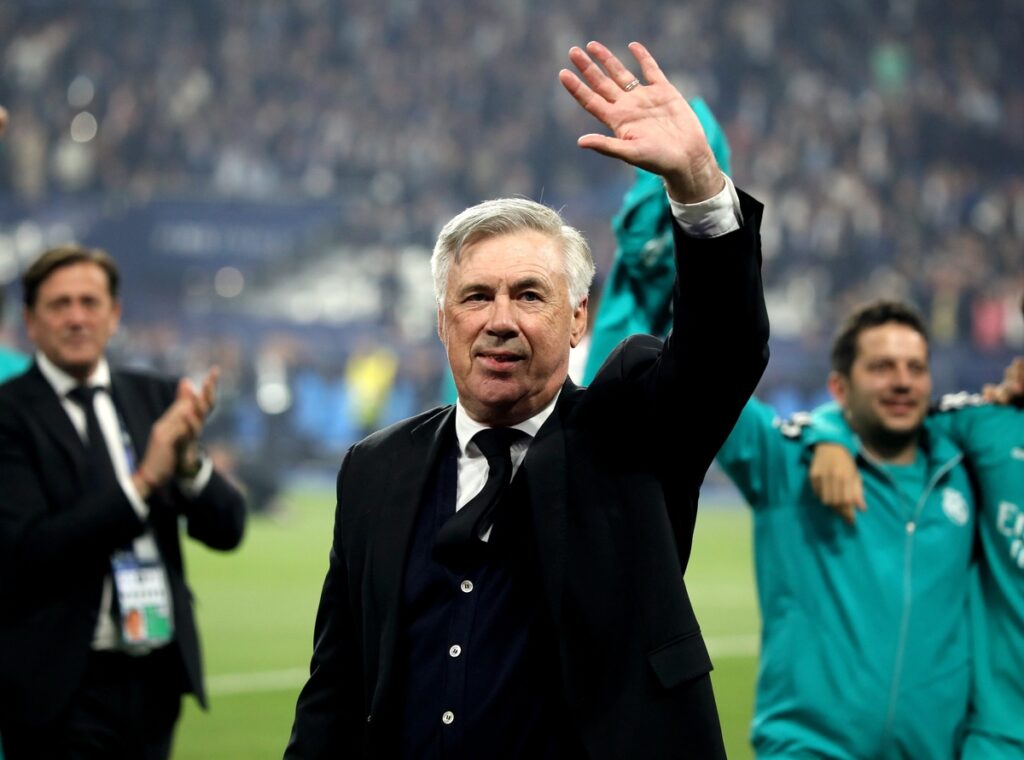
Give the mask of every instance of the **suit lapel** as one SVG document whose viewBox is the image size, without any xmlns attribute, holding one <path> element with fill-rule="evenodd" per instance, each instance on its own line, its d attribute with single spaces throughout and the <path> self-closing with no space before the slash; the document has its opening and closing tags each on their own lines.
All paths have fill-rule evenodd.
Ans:
<svg viewBox="0 0 1024 760">
<path fill-rule="evenodd" d="M 82 482 L 87 475 L 85 456 L 85 449 L 80 438 L 60 400 L 37 366 L 34 363 L 26 377 L 30 381 L 27 385 L 26 402 L 32 409 L 31 417 L 54 439 L 73 464 L 78 481 Z"/>
<path fill-rule="evenodd" d="M 568 529 L 566 482 L 568 475 L 565 429 L 565 420 L 575 403 L 578 389 L 568 378 L 564 384 L 555 410 L 541 428 L 530 446 L 522 467 L 526 476 L 533 518 L 543 572 L 545 590 L 553 617 L 558 620 L 566 569 Z"/>
<path fill-rule="evenodd" d="M 374 710 L 381 695 L 388 693 L 398 632 L 399 615 L 401 607 L 403 581 L 412 531 L 428 478 L 438 464 L 445 445 L 450 445 L 454 437 L 454 405 L 431 417 L 411 431 L 405 446 L 397 448 L 389 469 L 387 491 L 380 495 L 381 500 L 375 527 L 372 531 L 374 586 L 383 611 L 381 623 L 380 676 L 374 700 Z"/>
</svg>

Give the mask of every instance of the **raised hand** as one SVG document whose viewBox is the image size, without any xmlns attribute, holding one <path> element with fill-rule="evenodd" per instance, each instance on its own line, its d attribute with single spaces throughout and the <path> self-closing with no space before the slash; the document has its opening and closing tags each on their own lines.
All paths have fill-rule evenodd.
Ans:
<svg viewBox="0 0 1024 760">
<path fill-rule="evenodd" d="M 640 68 L 644 83 L 603 45 L 597 42 L 589 42 L 585 50 L 574 46 L 569 52 L 570 60 L 579 72 L 580 76 L 566 69 L 559 71 L 559 80 L 581 106 L 610 129 L 613 135 L 585 134 L 577 140 L 580 147 L 592 149 L 662 176 L 671 197 L 679 202 L 694 203 L 715 196 L 724 186 L 724 180 L 698 119 L 681 94 L 667 79 L 650 53 L 639 42 L 630 43 L 629 48 Z"/>
<path fill-rule="evenodd" d="M 199 468 L 200 461 L 198 439 L 207 418 L 214 406 L 219 375 L 219 368 L 215 366 L 208 373 L 198 391 L 188 379 L 183 379 L 179 382 L 177 401 L 184 402 L 190 406 L 189 414 L 198 424 L 195 433 L 181 439 L 177 446 L 177 474 L 186 477 L 195 475 Z"/>
<path fill-rule="evenodd" d="M 1003 380 L 999 385 L 987 384 L 983 387 L 982 394 L 986 401 L 998 404 L 1021 404 L 1024 400 L 1024 357 L 1016 357 L 1005 370 Z"/>
<path fill-rule="evenodd" d="M 206 377 L 200 389 L 196 389 L 188 379 L 182 379 L 178 385 L 175 401 L 152 426 L 146 451 L 132 478 L 142 498 L 146 499 L 151 491 L 163 485 L 173 477 L 194 475 L 199 465 L 198 440 L 206 420 L 214 404 L 219 373 L 214 367 Z"/>
</svg>

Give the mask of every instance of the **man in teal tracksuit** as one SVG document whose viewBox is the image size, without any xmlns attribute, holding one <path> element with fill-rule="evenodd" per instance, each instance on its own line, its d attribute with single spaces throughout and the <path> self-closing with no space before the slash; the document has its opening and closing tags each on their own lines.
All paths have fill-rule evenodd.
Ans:
<svg viewBox="0 0 1024 760">
<path fill-rule="evenodd" d="M 944 398 L 939 412 L 929 418 L 932 427 L 944 431 L 962 448 L 979 486 L 980 509 L 978 523 L 982 553 L 971 608 L 974 631 L 974 680 L 967 739 L 961 760 L 1019 760 L 1024 757 L 1024 408 L 983 404 L 978 396 L 959 395 Z"/>
<path fill-rule="evenodd" d="M 980 396 L 961 393 L 943 397 L 936 412 L 926 420 L 926 427 L 950 438 L 962 449 L 979 491 L 978 531 L 981 556 L 971 594 L 971 619 L 973 630 L 973 681 L 966 739 L 960 760 L 1019 760 L 1024 757 L 1024 408 L 986 403 Z M 814 429 L 806 438 L 811 447 L 820 442 L 837 442 L 850 449 L 855 446 L 837 409 L 830 404 L 814 412 Z M 854 504 L 836 502 L 833 506 L 846 510 Z M 851 493 L 848 489 L 835 486 L 840 491 Z M 870 514 L 870 508 L 858 520 Z"/>
<path fill-rule="evenodd" d="M 763 625 L 762 646 L 752 740 L 759 759 L 806 758 L 939 760 L 955 758 L 966 711 L 969 685 L 969 638 L 966 612 L 975 509 L 960 450 L 937 431 L 921 429 L 931 389 L 925 331 L 914 314 L 898 304 L 881 303 L 855 313 L 836 341 L 829 387 L 847 412 L 847 434 L 858 441 L 857 463 L 871 509 L 851 526 L 822 508 L 807 479 L 811 453 L 805 439 L 807 416 L 781 424 L 767 405 L 751 399 L 717 458 L 753 508 L 755 563 Z"/>
</svg>

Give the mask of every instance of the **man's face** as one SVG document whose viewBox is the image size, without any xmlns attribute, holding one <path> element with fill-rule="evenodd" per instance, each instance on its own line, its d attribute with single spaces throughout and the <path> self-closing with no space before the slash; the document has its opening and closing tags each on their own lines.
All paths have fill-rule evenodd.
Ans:
<svg viewBox="0 0 1024 760">
<path fill-rule="evenodd" d="M 863 330 L 858 337 L 857 352 L 848 377 L 835 373 L 830 377 L 830 386 L 852 427 L 861 437 L 868 448 L 889 453 L 907 451 L 916 445 L 917 436 L 927 411 L 932 389 L 927 341 L 919 332 L 904 324 L 889 323 Z"/>
<path fill-rule="evenodd" d="M 25 318 L 28 335 L 43 354 L 58 367 L 77 379 L 84 380 L 92 373 L 103 354 L 108 341 L 117 330 L 120 314 L 120 306 L 110 295 L 107 274 L 99 265 L 88 262 L 80 262 L 56 269 L 40 284 L 34 306 L 25 310 Z"/>
<path fill-rule="evenodd" d="M 552 400 L 567 376 L 569 352 L 582 338 L 586 325 L 586 299 L 575 309 L 570 304 L 562 254 L 556 241 L 536 231 L 524 231 L 481 240 L 463 248 L 460 262 L 450 268 L 443 308 L 438 310 L 438 332 L 446 351 L 461 402 L 473 419 L 492 426 L 515 424 L 532 416 Z"/>
</svg>

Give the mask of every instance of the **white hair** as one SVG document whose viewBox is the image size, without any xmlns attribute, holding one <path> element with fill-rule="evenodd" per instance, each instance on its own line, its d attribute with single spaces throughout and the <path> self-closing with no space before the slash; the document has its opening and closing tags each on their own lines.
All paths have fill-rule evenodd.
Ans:
<svg viewBox="0 0 1024 760">
<path fill-rule="evenodd" d="M 529 230 L 539 232 L 558 242 L 562 253 L 570 303 L 575 310 L 587 296 L 595 273 L 595 267 L 589 246 L 581 233 L 564 222 L 559 214 L 551 208 L 527 199 L 517 198 L 504 198 L 485 201 L 466 209 L 449 221 L 440 232 L 432 253 L 431 266 L 437 304 L 443 308 L 448 279 L 452 265 L 460 263 L 462 250 L 467 246 L 485 239 Z"/>
</svg>

